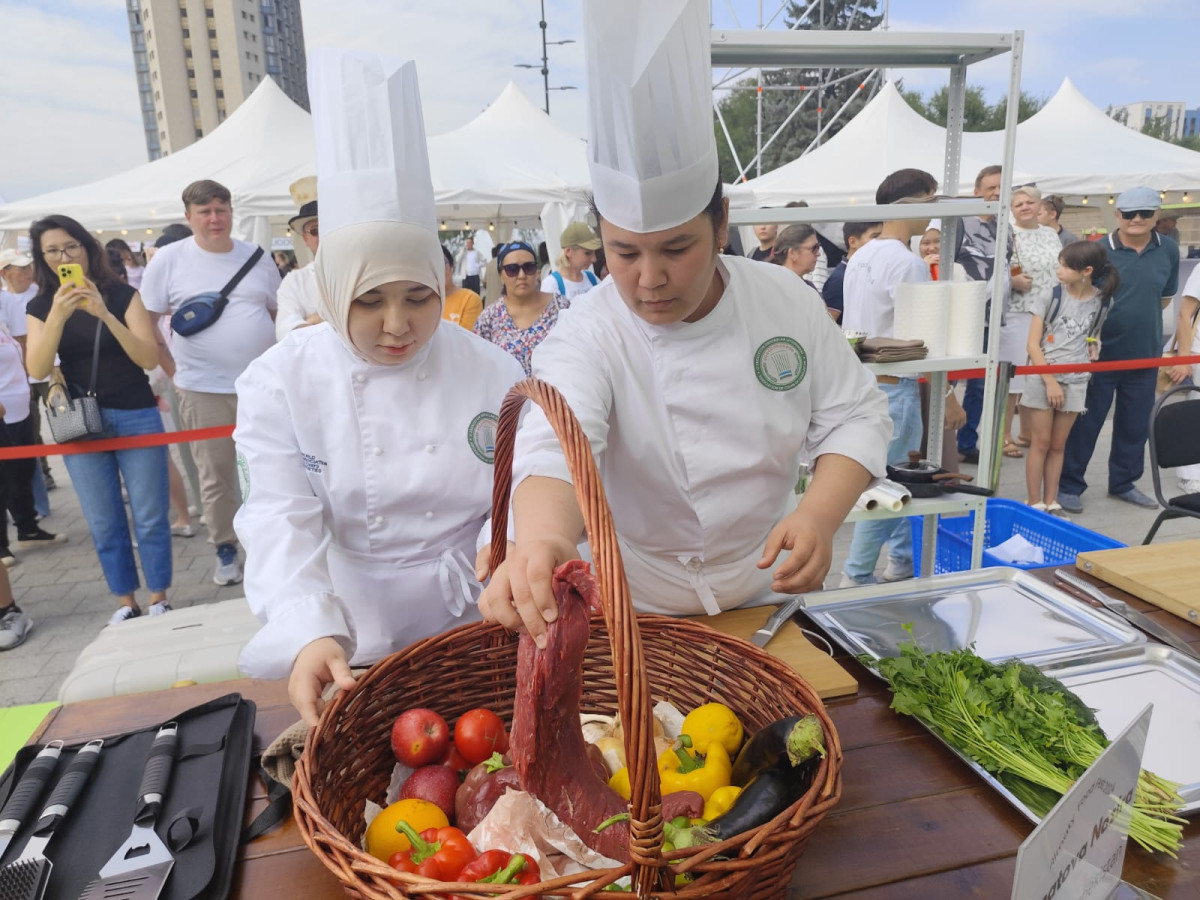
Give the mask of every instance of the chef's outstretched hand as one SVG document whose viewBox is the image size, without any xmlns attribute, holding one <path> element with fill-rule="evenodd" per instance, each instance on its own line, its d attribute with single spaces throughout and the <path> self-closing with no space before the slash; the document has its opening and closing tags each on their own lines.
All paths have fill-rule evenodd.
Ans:
<svg viewBox="0 0 1200 900">
<path fill-rule="evenodd" d="M 809 517 L 803 516 L 798 509 L 782 519 L 772 530 L 768 536 L 762 557 L 757 564 L 758 568 L 765 569 L 773 566 L 782 550 L 789 550 L 789 555 L 773 574 L 772 591 L 783 594 L 796 594 L 821 588 L 832 561 L 832 539 L 814 526 Z"/>
<path fill-rule="evenodd" d="M 511 545 L 507 558 L 494 572 L 479 601 L 479 608 L 485 620 L 494 621 L 512 630 L 527 630 L 540 648 L 545 646 L 546 623 L 554 621 L 558 613 L 552 589 L 552 573 L 562 563 L 578 558 L 577 546 L 565 540 L 540 539 L 526 544 Z"/>
<path fill-rule="evenodd" d="M 294 661 L 288 685 L 289 700 L 300 714 L 304 722 L 311 727 L 316 725 L 325 704 L 322 696 L 327 685 L 334 682 L 339 688 L 350 689 L 355 682 L 343 649 L 337 641 L 330 637 L 323 637 L 309 643 L 299 653 Z"/>
</svg>

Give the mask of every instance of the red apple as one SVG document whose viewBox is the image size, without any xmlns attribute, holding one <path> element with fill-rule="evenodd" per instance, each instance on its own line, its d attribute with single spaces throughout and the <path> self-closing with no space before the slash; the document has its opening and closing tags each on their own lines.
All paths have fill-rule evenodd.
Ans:
<svg viewBox="0 0 1200 900">
<path fill-rule="evenodd" d="M 402 713 L 394 723 L 391 734 L 391 746 L 394 754 L 400 762 L 415 769 L 438 762 L 445 756 L 450 740 L 450 731 L 446 722 L 437 712 L 424 708 L 413 708 Z"/>
<path fill-rule="evenodd" d="M 461 782 L 456 771 L 444 765 L 428 765 L 415 770 L 403 784 L 399 794 L 399 799 L 422 799 L 439 806 L 446 814 L 448 819 L 453 822 L 455 810 L 455 796 Z"/>
</svg>

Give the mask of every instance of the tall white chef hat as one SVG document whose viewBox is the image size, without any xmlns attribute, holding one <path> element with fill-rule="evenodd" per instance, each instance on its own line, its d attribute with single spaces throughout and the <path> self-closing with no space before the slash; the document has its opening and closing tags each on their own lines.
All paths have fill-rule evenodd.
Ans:
<svg viewBox="0 0 1200 900">
<path fill-rule="evenodd" d="M 318 47 L 308 58 L 309 92 L 313 118 L 321 221 L 321 240 L 314 266 L 324 305 L 322 315 L 361 358 L 348 335 L 347 318 L 352 301 L 371 289 L 392 281 L 415 281 L 444 294 L 444 259 L 436 229 L 435 206 L 415 63 L 367 53 Z"/>
<path fill-rule="evenodd" d="M 597 209 L 603 218 L 627 230 L 644 233 L 673 228 L 697 216 L 711 200 L 718 181 L 718 160 L 712 116 L 710 0 L 583 0 L 584 38 L 588 83 L 589 129 L 588 153 L 592 187 Z"/>
</svg>

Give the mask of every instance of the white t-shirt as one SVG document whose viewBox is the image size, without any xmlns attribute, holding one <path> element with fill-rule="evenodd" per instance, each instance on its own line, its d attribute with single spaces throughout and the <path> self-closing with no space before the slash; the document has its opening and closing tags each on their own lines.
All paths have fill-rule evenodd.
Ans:
<svg viewBox="0 0 1200 900">
<path fill-rule="evenodd" d="M 27 334 L 26 309 L 29 301 L 35 297 L 38 289 L 36 285 L 32 285 L 23 293 L 18 295 L 6 290 L 0 290 L 0 327 L 13 337 L 23 336 Z"/>
<path fill-rule="evenodd" d="M 880 238 L 869 242 L 859 249 L 848 262 L 844 282 L 844 309 L 841 324 L 844 329 L 864 332 L 871 337 L 892 337 L 894 332 L 895 287 L 902 282 L 924 282 L 930 280 L 928 266 L 900 240 Z"/>
<path fill-rule="evenodd" d="M 0 402 L 4 407 L 3 419 L 5 423 L 16 423 L 28 418 L 30 413 L 30 389 L 21 349 L 15 337 L 0 330 Z M 9 298 L 14 296 L 5 292 Z"/>
<path fill-rule="evenodd" d="M 1200 264 L 1198 264 L 1192 270 L 1186 282 L 1181 296 L 1195 298 L 1200 300 Z M 1190 350 L 1190 355 L 1200 354 L 1200 326 L 1193 331 L 1193 341 Z M 1193 366 L 1193 373 L 1200 371 L 1200 364 Z"/>
<path fill-rule="evenodd" d="M 561 288 L 553 272 L 542 281 L 541 291 L 553 294 L 560 294 L 569 300 L 586 292 L 599 283 L 598 279 L 594 281 L 595 276 L 587 272 L 583 273 L 580 282 L 572 281 L 559 273 L 563 283 Z"/>
<path fill-rule="evenodd" d="M 275 343 L 275 327 L 269 312 L 276 309 L 276 295 L 281 278 L 269 254 L 265 253 L 229 296 L 229 302 L 222 315 L 210 328 L 188 338 L 172 332 L 169 345 L 177 366 L 175 385 L 184 390 L 223 394 L 235 394 L 234 383 L 248 364 Z M 202 293 L 220 291 L 250 256 L 255 246 L 235 239 L 233 251 L 225 253 L 214 253 L 201 249 L 192 237 L 163 247 L 146 267 L 140 292 L 148 312 L 170 316 L 190 299 Z"/>
</svg>

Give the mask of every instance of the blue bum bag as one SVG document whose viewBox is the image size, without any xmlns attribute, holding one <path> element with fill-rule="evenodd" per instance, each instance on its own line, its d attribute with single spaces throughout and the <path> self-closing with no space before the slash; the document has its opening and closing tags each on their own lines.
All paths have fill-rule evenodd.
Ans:
<svg viewBox="0 0 1200 900">
<path fill-rule="evenodd" d="M 174 332 L 185 337 L 190 337 L 203 331 L 212 326 L 221 316 L 229 301 L 228 296 L 262 257 L 265 251 L 258 246 L 244 264 L 220 292 L 204 292 L 186 301 L 171 317 L 171 327 Z"/>
</svg>

